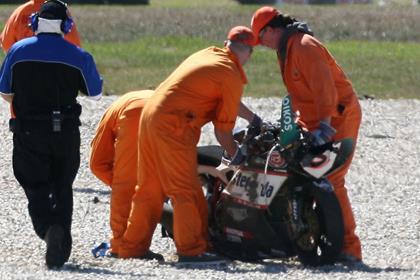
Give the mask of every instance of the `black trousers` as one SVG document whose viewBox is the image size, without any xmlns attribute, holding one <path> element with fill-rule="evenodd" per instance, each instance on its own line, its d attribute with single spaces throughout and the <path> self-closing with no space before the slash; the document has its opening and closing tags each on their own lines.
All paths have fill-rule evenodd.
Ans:
<svg viewBox="0 0 420 280">
<path fill-rule="evenodd" d="M 73 207 L 73 196 L 72 185 L 80 165 L 80 136 L 79 127 L 74 127 L 61 132 L 43 131 L 30 131 L 24 130 L 14 133 L 13 138 L 13 165 L 14 175 L 24 190 L 28 201 L 28 208 L 35 232 L 43 240 L 50 225 L 57 224 L 61 225 L 70 232 L 72 219 Z"/>
</svg>

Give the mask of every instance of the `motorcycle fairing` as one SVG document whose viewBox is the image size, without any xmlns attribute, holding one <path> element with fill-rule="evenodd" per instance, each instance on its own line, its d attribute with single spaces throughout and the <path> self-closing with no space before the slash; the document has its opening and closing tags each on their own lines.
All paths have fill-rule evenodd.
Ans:
<svg viewBox="0 0 420 280">
<path fill-rule="evenodd" d="M 228 240 L 234 242 L 242 242 L 243 239 L 250 239 L 254 238 L 254 235 L 252 233 L 245 231 L 237 229 L 235 229 L 231 227 L 225 226 L 224 229 L 224 233 L 225 233 Z M 233 237 L 238 237 L 236 238 Z"/>
<path fill-rule="evenodd" d="M 248 216 L 248 212 L 246 207 L 230 207 L 226 209 L 228 215 L 232 217 L 233 220 L 237 222 L 241 222 L 245 220 Z"/>
<path fill-rule="evenodd" d="M 287 164 L 286 160 L 282 157 L 280 152 L 276 150 L 274 150 L 268 154 L 268 166 L 272 168 L 273 169 L 277 169 L 277 170 L 282 168 L 284 170 L 287 165 Z"/>
<path fill-rule="evenodd" d="M 312 158 L 305 160 L 305 159 L 300 163 L 302 168 L 309 174 L 317 179 L 320 178 L 328 172 L 332 168 L 337 157 L 337 150 L 325 150 L 322 154 L 314 155 L 307 155 Z M 333 144 L 333 148 L 339 149 L 342 144 L 338 142 Z"/>
<path fill-rule="evenodd" d="M 254 170 L 247 170 L 239 168 L 224 190 L 221 195 L 228 196 L 236 202 L 242 204 L 255 208 L 264 209 L 268 207 L 278 191 L 286 180 L 287 178 L 287 174 L 280 175 L 268 174 Z"/>
<path fill-rule="evenodd" d="M 255 260 L 265 258 L 272 255 L 271 251 L 274 249 L 276 257 L 277 255 L 285 256 L 291 252 L 284 251 L 285 246 L 281 241 L 278 234 L 267 220 L 267 210 L 250 207 L 238 203 L 229 196 L 221 198 L 216 208 L 215 220 L 211 227 L 210 234 L 213 245 L 225 254 L 234 259 Z M 243 219 L 238 220 L 233 213 L 232 209 L 238 210 L 243 209 L 247 212 Z"/>
<path fill-rule="evenodd" d="M 303 170 L 315 178 L 319 179 L 324 176 L 330 175 L 332 173 L 341 166 L 342 166 L 351 154 L 353 149 L 353 140 L 350 138 L 346 138 L 339 141 L 332 143 L 331 148 L 324 151 L 323 153 L 315 155 L 308 154 L 304 158 L 300 163 Z"/>
</svg>

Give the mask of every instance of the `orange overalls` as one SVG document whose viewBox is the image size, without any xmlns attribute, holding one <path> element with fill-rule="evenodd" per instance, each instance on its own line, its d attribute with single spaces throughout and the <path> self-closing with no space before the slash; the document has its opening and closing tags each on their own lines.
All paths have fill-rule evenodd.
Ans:
<svg viewBox="0 0 420 280">
<path fill-rule="evenodd" d="M 356 144 L 362 116 L 359 102 L 351 83 L 333 57 L 321 43 L 312 36 L 300 33 L 291 36 L 288 41 L 285 63 L 282 73 L 284 83 L 292 99 L 293 110 L 300 112 L 301 119 L 311 132 L 318 127 L 320 120 L 331 117 L 331 124 L 337 131 L 334 139 L 352 138 Z M 327 178 L 333 185 L 343 213 L 345 231 L 343 252 L 351 255 L 361 260 L 362 256 L 360 240 L 355 233 L 356 226 L 352 210 L 345 186 L 345 176 L 350 166 L 354 152 L 343 167 Z"/>
<path fill-rule="evenodd" d="M 35 36 L 30 26 L 29 27 L 31 14 L 38 12 L 41 6 L 46 0 L 32 0 L 23 4 L 16 8 L 8 19 L 0 36 L 0 44 L 4 51 L 6 53 L 13 44 L 18 41 L 25 38 Z M 70 32 L 64 36 L 66 40 L 80 47 L 80 38 L 77 29 L 74 24 Z"/>
<path fill-rule="evenodd" d="M 197 159 L 196 146 L 199 140 L 202 126 L 212 120 L 216 129 L 226 132 L 233 130 L 244 85 L 247 81 L 241 65 L 234 54 L 227 48 L 209 47 L 190 56 L 156 89 L 154 94 L 145 107 L 140 122 L 139 142 L 138 183 L 134 197 L 128 225 L 119 252 L 119 256 L 125 258 L 142 256 L 149 249 L 155 228 L 161 217 L 164 200 L 170 198 L 174 211 L 174 239 L 178 254 L 188 256 L 199 255 L 207 250 L 207 231 L 208 209 L 197 173 Z"/>
<path fill-rule="evenodd" d="M 118 254 L 119 244 L 126 229 L 128 219 L 131 208 L 131 202 L 137 182 L 137 139 L 140 115 L 145 104 L 154 92 L 151 90 L 145 90 L 130 92 L 120 97 L 107 109 L 98 125 L 96 133 L 91 143 L 90 163 L 90 167 L 94 175 L 107 185 L 111 186 L 110 217 L 110 225 L 112 233 L 111 242 L 111 252 Z"/>
</svg>

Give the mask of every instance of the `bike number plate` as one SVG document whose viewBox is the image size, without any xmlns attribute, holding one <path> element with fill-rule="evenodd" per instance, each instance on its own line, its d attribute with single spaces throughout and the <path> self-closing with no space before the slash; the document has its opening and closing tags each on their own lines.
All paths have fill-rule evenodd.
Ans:
<svg viewBox="0 0 420 280">
<path fill-rule="evenodd" d="M 236 202 L 245 204 L 257 208 L 266 208 L 269 206 L 275 195 L 281 187 L 287 178 L 287 175 L 283 176 L 279 175 L 267 174 L 254 171 L 244 170 L 239 169 L 235 174 L 223 192 L 223 194 L 235 199 Z"/>
</svg>

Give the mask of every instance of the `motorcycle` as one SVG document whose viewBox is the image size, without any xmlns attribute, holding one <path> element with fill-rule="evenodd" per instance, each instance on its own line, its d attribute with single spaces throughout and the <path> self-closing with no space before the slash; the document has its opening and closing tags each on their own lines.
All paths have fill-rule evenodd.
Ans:
<svg viewBox="0 0 420 280">
<path fill-rule="evenodd" d="M 280 121 L 264 125 L 260 130 L 252 127 L 234 134 L 246 159 L 240 166 L 231 166 L 227 160 L 223 158 L 223 149 L 219 146 L 198 146 L 198 164 L 210 166 L 217 169 L 225 175 L 227 179 L 223 180 L 208 173 L 199 174 L 209 209 L 209 218 L 208 223 L 210 243 L 217 252 L 230 258 L 245 261 L 257 261 L 265 259 L 279 259 L 297 257 L 302 264 L 313 266 L 333 264 L 342 250 L 344 230 L 340 205 L 334 193 L 333 187 L 326 178 L 343 164 L 352 151 L 353 143 L 351 139 L 345 139 L 320 146 L 314 146 L 312 136 L 294 116 L 290 104 L 290 97 L 283 98 Z M 161 223 L 163 232 L 172 237 L 173 208 L 169 202 L 165 203 Z"/>
</svg>

